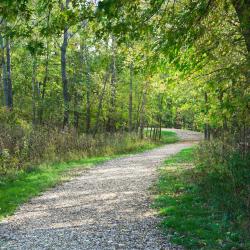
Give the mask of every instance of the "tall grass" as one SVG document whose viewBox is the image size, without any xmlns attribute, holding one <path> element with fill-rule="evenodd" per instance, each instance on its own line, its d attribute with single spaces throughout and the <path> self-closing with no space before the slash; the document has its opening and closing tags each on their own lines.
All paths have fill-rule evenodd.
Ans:
<svg viewBox="0 0 250 250">
<path fill-rule="evenodd" d="M 72 130 L 63 131 L 56 128 L 41 127 L 29 128 L 24 128 L 16 125 L 14 126 L 0 126 L 0 175 L 5 175 L 11 172 L 18 171 L 21 169 L 31 168 L 36 165 L 46 162 L 52 162 L 72 160 L 95 156 L 102 156 L 116 154 L 133 151 L 133 150 L 142 148 L 146 145 L 153 144 L 148 140 L 139 140 L 136 134 L 121 133 L 111 134 L 99 134 L 94 138 L 93 136 L 84 134 L 79 134 Z"/>
</svg>

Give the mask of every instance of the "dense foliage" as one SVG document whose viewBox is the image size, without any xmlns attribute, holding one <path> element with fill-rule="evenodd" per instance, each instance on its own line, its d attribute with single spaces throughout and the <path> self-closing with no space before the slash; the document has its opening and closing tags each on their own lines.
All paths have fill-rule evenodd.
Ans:
<svg viewBox="0 0 250 250">
<path fill-rule="evenodd" d="M 211 1 L 205 0 L 172 2 L 166 1 L 89 1 L 80 0 L 50 1 L 43 0 L 21 1 L 6 1 L 2 2 L 0 7 L 1 27 L 1 104 L 16 114 L 19 119 L 28 124 L 39 125 L 48 125 L 62 128 L 74 127 L 81 132 L 94 133 L 106 131 L 133 130 L 146 124 L 156 126 L 163 125 L 201 129 L 205 126 L 208 134 L 218 135 L 223 130 L 243 134 L 249 125 L 248 106 L 249 91 L 248 84 L 249 71 L 248 16 L 249 4 L 245 1 Z"/>
</svg>

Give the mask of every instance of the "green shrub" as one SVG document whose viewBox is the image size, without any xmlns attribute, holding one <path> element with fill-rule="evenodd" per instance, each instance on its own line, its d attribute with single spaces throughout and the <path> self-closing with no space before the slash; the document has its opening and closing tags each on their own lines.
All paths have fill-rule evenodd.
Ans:
<svg viewBox="0 0 250 250">
<path fill-rule="evenodd" d="M 155 205 L 164 218 L 161 225 L 164 230 L 169 236 L 171 241 L 181 245 L 188 249 L 206 249 L 245 250 L 250 249 L 250 155 L 242 152 L 239 147 L 228 139 L 227 141 L 214 140 L 210 142 L 203 142 L 197 147 L 183 150 L 179 153 L 167 159 L 160 172 L 160 178 L 157 184 L 157 196 L 155 201 Z"/>
<path fill-rule="evenodd" d="M 223 211 L 225 219 L 230 221 L 237 227 L 241 227 L 246 232 L 246 236 L 250 237 L 250 160 L 250 154 L 243 154 L 238 148 L 220 141 L 211 141 L 213 142 L 203 143 L 196 151 L 196 169 L 195 180 L 198 184 L 202 194 L 208 201 L 211 204 L 215 207 Z"/>
</svg>

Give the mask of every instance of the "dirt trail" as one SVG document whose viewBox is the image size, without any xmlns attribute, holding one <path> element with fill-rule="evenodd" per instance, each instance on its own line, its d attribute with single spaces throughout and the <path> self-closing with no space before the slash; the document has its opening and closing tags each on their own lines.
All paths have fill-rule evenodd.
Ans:
<svg viewBox="0 0 250 250">
<path fill-rule="evenodd" d="M 168 145 L 146 152 L 130 156 L 123 157 L 108 161 L 82 173 L 77 177 L 42 194 L 21 207 L 16 213 L 0 223 L 0 249 L 21 249 L 25 250 L 36 249 L 96 249 L 100 250 L 109 249 L 148 249 L 152 250 L 169 249 L 181 249 L 170 245 L 157 228 L 159 219 L 150 207 L 150 193 L 148 189 L 157 178 L 157 168 L 166 157 L 192 145 L 194 142 L 181 142 L 174 144 Z M 183 130 L 179 135 L 184 138 Z M 196 139 L 191 136 L 189 131 L 189 139 Z"/>
</svg>

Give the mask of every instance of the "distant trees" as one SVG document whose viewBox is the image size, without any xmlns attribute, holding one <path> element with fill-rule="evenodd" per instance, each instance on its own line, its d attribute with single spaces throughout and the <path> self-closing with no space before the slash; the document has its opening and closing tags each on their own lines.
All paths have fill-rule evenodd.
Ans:
<svg viewBox="0 0 250 250">
<path fill-rule="evenodd" d="M 0 4 L 0 12 L 1 79 L 1 98 L 4 106 L 18 114 L 21 120 L 29 123 L 67 128 L 73 127 L 78 131 L 89 133 L 124 131 L 139 131 L 142 138 L 144 127 L 149 126 L 158 131 L 163 126 L 172 126 L 203 130 L 207 139 L 227 132 L 238 134 L 242 133 L 242 127 L 248 128 L 249 121 L 247 117 L 248 103 L 247 99 L 249 76 L 249 1 L 226 0 L 220 1 L 201 0 L 180 2 L 158 1 L 78 1 L 63 0 L 60 4 L 44 0 L 26 1 L 8 1 Z"/>
</svg>

